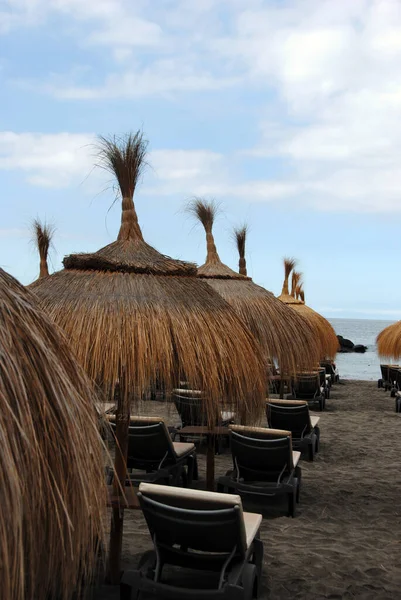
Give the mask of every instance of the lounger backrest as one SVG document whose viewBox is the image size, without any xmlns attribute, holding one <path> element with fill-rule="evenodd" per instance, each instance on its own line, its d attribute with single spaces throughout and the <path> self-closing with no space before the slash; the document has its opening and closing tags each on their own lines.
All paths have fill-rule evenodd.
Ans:
<svg viewBox="0 0 401 600">
<path fill-rule="evenodd" d="M 269 426 L 275 429 L 282 429 L 291 431 L 293 438 L 298 439 L 305 435 L 309 434 L 312 430 L 309 409 L 307 402 L 303 401 L 279 401 L 271 400 L 266 405 L 266 413 Z"/>
<path fill-rule="evenodd" d="M 295 394 L 298 398 L 312 398 L 321 394 L 320 385 L 320 379 L 319 372 L 314 373 L 306 374 L 305 373 L 297 374 L 295 380 L 294 378 L 293 386 Z"/>
<path fill-rule="evenodd" d="M 139 500 L 152 537 L 156 539 L 157 543 L 170 548 L 174 545 L 194 551 L 198 551 L 214 553 L 230 553 L 236 546 L 236 554 L 243 556 L 246 550 L 246 535 L 241 498 L 237 495 L 225 494 L 173 487 L 141 483 L 139 489 Z"/>
<path fill-rule="evenodd" d="M 326 371 L 324 367 L 320 368 L 319 369 L 320 385 L 323 386 L 327 385 L 326 384 Z"/>
<path fill-rule="evenodd" d="M 172 397 L 178 413 L 181 419 L 183 427 L 188 426 L 202 426 L 207 424 L 207 416 L 203 406 L 202 392 L 197 390 L 173 390 Z"/>
<path fill-rule="evenodd" d="M 148 423 L 138 420 L 133 422 L 134 424 L 129 426 L 128 452 L 127 463 L 127 468 L 157 468 L 165 459 L 174 460 L 176 455 L 174 449 L 168 430 L 163 420 Z"/>
<path fill-rule="evenodd" d="M 390 365 L 389 368 L 389 381 L 392 383 L 394 383 L 398 381 L 398 375 L 399 377 L 400 368 L 397 366 L 399 365 Z"/>
<path fill-rule="evenodd" d="M 335 375 L 335 369 L 333 365 L 330 362 L 326 361 L 321 361 L 321 366 L 325 368 L 327 374 Z"/>
<path fill-rule="evenodd" d="M 280 474 L 289 473 L 294 468 L 292 450 L 292 437 L 290 431 L 251 427 L 230 426 L 231 430 L 231 448 L 234 466 L 238 471 L 239 477 L 247 481 L 277 481 Z"/>
<path fill-rule="evenodd" d="M 380 366 L 382 377 L 382 379 L 386 382 L 390 381 L 389 369 L 389 365 L 387 365 L 381 364 Z"/>
</svg>

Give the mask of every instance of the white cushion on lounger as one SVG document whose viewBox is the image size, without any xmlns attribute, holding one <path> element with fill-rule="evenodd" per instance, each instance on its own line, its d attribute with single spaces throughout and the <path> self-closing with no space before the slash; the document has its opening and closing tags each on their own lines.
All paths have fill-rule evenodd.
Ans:
<svg viewBox="0 0 401 600">
<path fill-rule="evenodd" d="M 181 499 L 196 500 L 200 502 L 210 503 L 211 501 L 222 506 L 231 507 L 229 506 L 238 505 L 242 509 L 242 504 L 241 497 L 238 495 L 212 492 L 210 491 L 198 490 L 187 488 L 181 488 L 173 486 L 164 486 L 142 482 L 139 487 L 139 491 L 145 494 L 151 494 L 155 496 L 166 497 L 180 497 Z"/>
<path fill-rule="evenodd" d="M 310 418 L 312 427 L 315 428 L 318 423 L 320 419 L 320 417 L 318 416 L 312 416 L 311 414 Z"/>
<path fill-rule="evenodd" d="M 221 414 L 221 419 L 224 421 L 234 420 L 235 414 L 234 412 L 226 411 L 222 411 Z"/>
<path fill-rule="evenodd" d="M 173 444 L 174 450 L 177 456 L 177 457 L 181 457 L 188 453 L 192 452 L 195 448 L 195 446 L 193 443 L 173 442 Z"/>
<path fill-rule="evenodd" d="M 253 542 L 256 535 L 261 525 L 262 521 L 262 515 L 254 513 L 243 512 L 243 515 L 245 527 L 247 548 L 249 548 Z"/>
<path fill-rule="evenodd" d="M 293 451 L 293 463 L 294 467 L 296 467 L 298 463 L 301 456 L 301 452 L 297 451 Z"/>
</svg>

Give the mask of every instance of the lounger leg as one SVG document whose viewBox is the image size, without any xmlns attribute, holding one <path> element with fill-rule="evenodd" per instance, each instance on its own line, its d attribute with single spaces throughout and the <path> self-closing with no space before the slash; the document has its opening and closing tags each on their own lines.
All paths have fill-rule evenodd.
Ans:
<svg viewBox="0 0 401 600">
<path fill-rule="evenodd" d="M 320 429 L 318 425 L 316 425 L 314 429 L 314 431 L 316 435 L 316 452 L 319 452 L 320 446 Z"/>
<path fill-rule="evenodd" d="M 288 516 L 295 518 L 296 495 L 297 487 L 297 481 L 298 480 L 294 479 L 294 485 L 295 483 L 293 490 L 289 493 L 288 494 Z"/>
<path fill-rule="evenodd" d="M 314 461 L 315 447 L 316 443 L 315 438 L 316 437 L 312 436 L 310 445 L 309 443 L 308 446 L 309 461 Z"/>
<path fill-rule="evenodd" d="M 125 571 L 122 578 L 120 585 L 120 600 L 136 600 L 139 596 L 140 591 L 140 587 L 141 573 L 138 571 Z"/>
<path fill-rule="evenodd" d="M 297 481 L 296 492 L 296 502 L 299 503 L 300 499 L 300 495 L 302 480 L 302 472 L 300 466 L 296 467 L 295 473 Z"/>
<path fill-rule="evenodd" d="M 197 458 L 196 453 L 192 453 L 194 454 L 189 455 L 187 461 L 187 487 L 191 487 L 193 480 L 198 478 Z"/>
<path fill-rule="evenodd" d="M 259 587 L 262 574 L 263 562 L 263 553 L 264 549 L 262 541 L 258 538 L 255 538 L 253 544 L 253 551 L 254 549 L 253 558 L 253 564 L 255 564 L 257 571 L 257 587 L 255 597 L 258 598 L 259 594 Z"/>
<path fill-rule="evenodd" d="M 180 478 L 183 474 L 183 469 L 182 464 L 178 464 L 171 472 L 172 481 L 172 485 L 174 486 L 178 486 L 180 481 Z M 184 472 L 184 479 L 186 478 L 186 474 Z M 185 481 L 184 484 L 185 486 Z"/>
</svg>

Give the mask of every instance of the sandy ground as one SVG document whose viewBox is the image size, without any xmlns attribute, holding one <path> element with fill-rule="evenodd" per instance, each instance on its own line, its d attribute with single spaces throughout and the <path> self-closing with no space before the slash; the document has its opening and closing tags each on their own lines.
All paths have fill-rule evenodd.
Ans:
<svg viewBox="0 0 401 600">
<path fill-rule="evenodd" d="M 286 517 L 286 503 L 262 507 L 244 503 L 244 509 L 263 513 L 264 517 L 261 533 L 265 551 L 261 598 L 278 599 L 302 598 L 317 599 L 394 599 L 401 598 L 401 480 L 400 467 L 401 445 L 401 416 L 395 413 L 394 400 L 373 382 L 344 381 L 332 388 L 332 393 L 321 416 L 321 450 L 313 463 L 302 460 L 303 485 L 296 519 Z M 146 524 L 140 512 L 127 510 L 124 527 L 123 554 L 123 568 L 134 568 L 141 554 L 152 547 Z M 166 404 L 150 402 L 145 405 L 147 413 L 166 415 L 170 424 L 177 424 L 179 420 L 174 408 L 166 412 Z M 231 454 L 227 452 L 216 458 L 216 476 L 223 475 L 231 465 Z M 205 456 L 203 447 L 199 448 L 200 486 L 204 485 Z"/>
</svg>

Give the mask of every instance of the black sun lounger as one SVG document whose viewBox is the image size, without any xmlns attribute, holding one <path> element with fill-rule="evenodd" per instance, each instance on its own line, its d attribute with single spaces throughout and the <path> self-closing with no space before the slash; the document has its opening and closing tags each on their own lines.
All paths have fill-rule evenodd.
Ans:
<svg viewBox="0 0 401 600">
<path fill-rule="evenodd" d="M 292 383 L 292 394 L 286 398 L 289 399 L 295 399 L 306 400 L 313 403 L 318 403 L 321 412 L 325 407 L 325 393 L 320 384 L 320 377 L 319 372 L 315 373 L 298 373 Z"/>
<path fill-rule="evenodd" d="M 315 453 L 319 451 L 320 435 L 320 430 L 318 425 L 320 417 L 310 415 L 309 408 L 307 401 L 293 400 L 277 400 L 271 399 L 266 404 L 266 413 L 269 426 L 274 429 L 282 429 L 291 431 L 292 435 L 292 439 L 293 449 L 301 451 L 308 450 L 309 459 L 313 462 Z"/>
<path fill-rule="evenodd" d="M 131 470 L 128 483 L 138 484 L 143 481 L 154 482 L 160 482 L 168 484 L 177 485 L 182 477 L 183 485 L 191 485 L 193 478 L 197 479 L 197 462 L 195 446 L 191 443 L 173 442 L 163 419 L 156 417 L 146 417 L 132 416 L 130 419 L 127 464 L 127 469 Z M 109 421 L 113 424 L 114 417 L 109 417 Z"/>
<path fill-rule="evenodd" d="M 292 449 L 292 436 L 290 431 L 274 430 L 265 428 L 231 425 L 231 449 L 234 468 L 218 479 L 218 491 L 232 491 L 241 495 L 259 497 L 262 502 L 266 502 L 267 499 L 281 495 L 287 496 L 288 502 L 288 515 L 294 517 L 296 503 L 299 499 L 301 480 L 301 470 L 298 464 L 301 453 Z"/>
<path fill-rule="evenodd" d="M 229 600 L 250 599 L 256 596 L 262 568 L 263 545 L 259 538 L 259 531 L 262 520 L 262 515 L 243 512 L 241 498 L 236 495 L 224 494 L 141 483 L 138 498 L 152 538 L 154 550 L 144 554 L 136 571 L 124 571 L 121 583 L 121 600 L 131 600 L 138 598 L 141 592 L 150 593 L 152 598 L 167 598 L 173 600 L 201 600 L 223 598 Z M 193 574 L 198 571 L 198 578 Z"/>
</svg>

